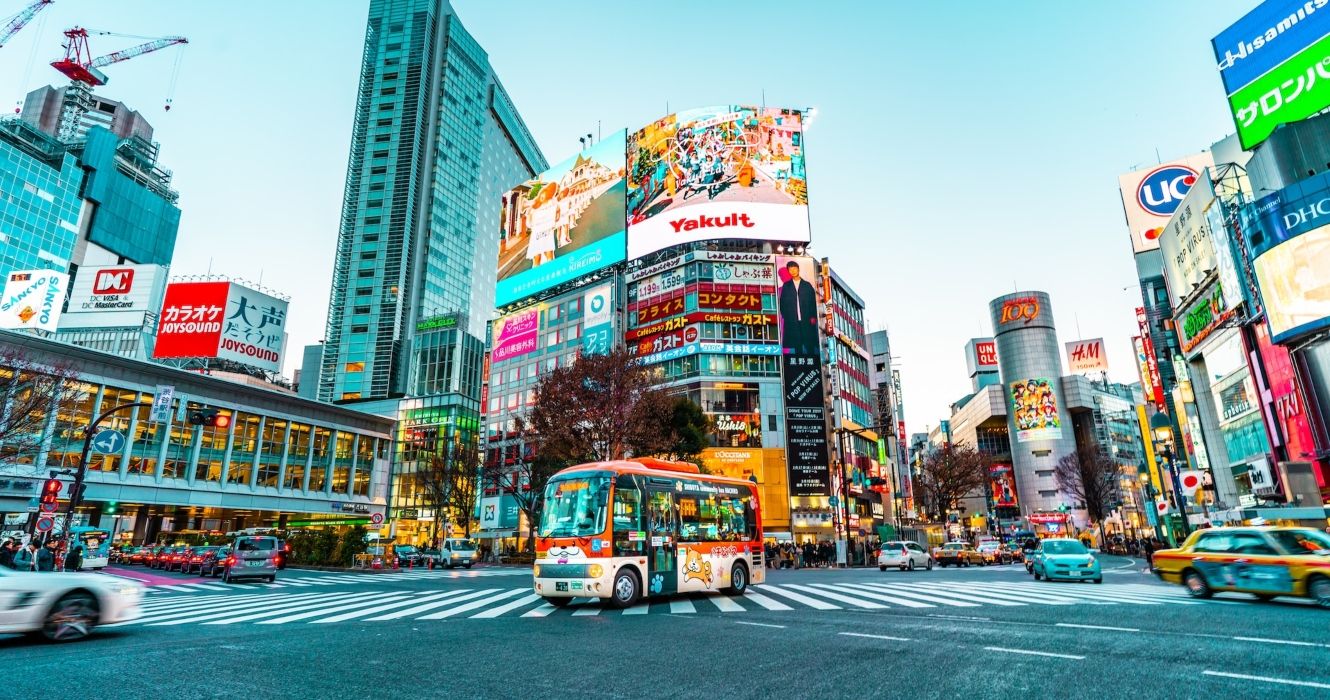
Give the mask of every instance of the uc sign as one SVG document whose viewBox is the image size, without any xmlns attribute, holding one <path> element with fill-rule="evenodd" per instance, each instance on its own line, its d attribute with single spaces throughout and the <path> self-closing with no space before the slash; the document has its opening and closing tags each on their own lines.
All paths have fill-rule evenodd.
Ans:
<svg viewBox="0 0 1330 700">
<path fill-rule="evenodd" d="M 1138 202 L 1142 209 L 1157 216 L 1170 218 L 1196 181 L 1198 175 L 1196 171 L 1188 167 L 1180 165 L 1167 165 L 1158 168 L 1148 174 L 1140 183 L 1137 193 Z"/>
<path fill-rule="evenodd" d="M 1002 306 L 999 324 L 1004 324 L 1020 321 L 1027 325 L 1038 317 L 1041 309 L 1038 299 L 1034 297 L 1025 297 L 1005 301 Z"/>
</svg>

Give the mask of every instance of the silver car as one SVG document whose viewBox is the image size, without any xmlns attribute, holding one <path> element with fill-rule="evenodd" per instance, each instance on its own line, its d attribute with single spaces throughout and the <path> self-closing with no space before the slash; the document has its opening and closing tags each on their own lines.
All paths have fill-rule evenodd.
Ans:
<svg viewBox="0 0 1330 700">
<path fill-rule="evenodd" d="M 282 552 L 281 544 L 278 538 L 269 536 L 248 536 L 237 538 L 230 547 L 231 552 L 222 571 L 222 580 L 227 583 L 234 580 L 246 578 L 257 578 L 266 579 L 270 583 L 275 581 L 279 565 L 279 558 Z"/>
</svg>

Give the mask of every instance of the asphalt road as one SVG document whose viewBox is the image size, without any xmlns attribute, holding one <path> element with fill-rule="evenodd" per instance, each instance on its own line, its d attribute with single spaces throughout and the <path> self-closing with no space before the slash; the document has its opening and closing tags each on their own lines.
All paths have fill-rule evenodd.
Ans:
<svg viewBox="0 0 1330 700">
<path fill-rule="evenodd" d="M 1330 613 L 1298 600 L 1260 603 L 1236 594 L 1198 602 L 1140 572 L 1140 562 L 1105 556 L 1105 584 L 1034 582 L 1020 565 L 907 572 L 870 569 L 777 571 L 741 600 L 709 595 L 658 601 L 626 611 L 608 610 L 590 602 L 555 610 L 531 596 L 529 570 L 503 568 L 366 575 L 286 570 L 275 584 L 226 585 L 196 576 L 161 575 L 145 603 L 143 619 L 100 630 L 92 639 L 70 645 L 46 646 L 17 637 L 0 638 L 0 662 L 8 661 L 4 697 L 153 698 L 165 697 L 330 698 L 514 697 L 671 698 L 698 696 L 789 698 L 1013 698 L 1330 698 Z M 149 575 L 138 566 L 124 574 Z"/>
</svg>

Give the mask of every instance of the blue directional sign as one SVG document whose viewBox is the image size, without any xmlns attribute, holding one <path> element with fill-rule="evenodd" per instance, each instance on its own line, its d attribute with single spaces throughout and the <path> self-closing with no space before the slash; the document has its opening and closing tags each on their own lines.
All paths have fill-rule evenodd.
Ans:
<svg viewBox="0 0 1330 700">
<path fill-rule="evenodd" d="M 125 443 L 125 437 L 123 433 L 112 430 L 105 430 L 98 433 L 94 438 L 92 442 L 92 446 L 98 453 L 105 454 L 116 454 L 123 450 Z"/>
</svg>

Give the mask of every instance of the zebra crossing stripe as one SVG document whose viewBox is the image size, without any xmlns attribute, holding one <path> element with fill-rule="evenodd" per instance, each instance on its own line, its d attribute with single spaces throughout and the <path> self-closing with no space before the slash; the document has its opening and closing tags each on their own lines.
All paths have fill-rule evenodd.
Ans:
<svg viewBox="0 0 1330 700">
<path fill-rule="evenodd" d="M 958 599 L 942 595 L 938 595 L 930 591 L 922 591 L 912 588 L 875 583 L 867 583 L 862 585 L 886 593 L 951 607 L 979 607 L 979 604 L 971 601 Z"/>
<path fill-rule="evenodd" d="M 1127 603 L 1151 605 L 1172 604 L 1195 605 L 1199 602 L 1188 599 L 1175 597 L 1162 593 L 1153 594 L 1142 592 L 1137 593 L 1129 592 L 1117 592 L 1111 588 L 1107 590 L 1096 588 L 1092 590 L 1078 590 L 1069 585 L 1061 588 L 1066 595 L 1094 600 L 1099 599 Z M 1049 583 L 1048 588 L 1056 585 Z M 1032 584 L 1026 584 L 1033 588 Z"/>
<path fill-rule="evenodd" d="M 924 587 L 916 583 L 919 587 L 911 590 L 917 590 L 919 594 L 929 596 L 939 600 L 950 599 L 960 602 L 968 602 L 972 605 L 993 605 L 1001 607 L 1018 607 L 1026 605 L 1026 602 L 1009 600 L 1005 598 L 988 595 L 987 591 L 966 589 L 945 589 L 934 586 Z"/>
<path fill-rule="evenodd" d="M 390 603 L 346 613 L 323 619 L 313 620 L 312 623 L 330 623 L 339 622 L 410 605 L 453 596 L 460 594 L 462 590 L 441 592 Z"/>
<path fill-rule="evenodd" d="M 899 596 L 890 596 L 880 591 L 873 591 L 866 586 L 854 584 L 844 584 L 855 589 L 856 594 L 876 600 L 879 600 L 899 605 L 904 607 L 919 608 L 931 608 L 936 606 L 930 603 L 921 602 Z M 820 588 L 831 588 L 833 584 L 811 584 Z"/>
<path fill-rule="evenodd" d="M 495 602 L 520 594 L 530 592 L 529 588 L 517 588 L 495 594 L 491 596 L 470 602 L 460 606 L 423 616 L 417 619 L 423 620 L 444 619 L 461 613 L 480 608 Z"/>
<path fill-rule="evenodd" d="M 750 587 L 749 591 L 745 595 L 745 599 L 756 603 L 767 610 L 776 611 L 786 611 L 794 609 L 781 602 L 768 597 L 756 592 Z"/>
<path fill-rule="evenodd" d="M 241 610 L 255 609 L 279 603 L 277 598 L 270 596 L 260 596 L 250 599 L 245 599 L 238 603 L 233 599 L 225 599 L 208 601 L 203 603 L 173 608 L 145 616 L 133 621 L 133 624 L 150 624 L 158 622 L 179 619 L 212 612 L 217 612 L 220 606 L 227 606 L 223 614 Z M 302 600 L 311 597 L 315 594 L 296 596 L 284 596 L 283 600 Z"/>
<path fill-rule="evenodd" d="M 322 602 L 317 609 L 271 619 L 261 620 L 257 623 L 262 625 L 273 624 L 280 624 L 323 615 L 329 613 L 333 613 L 376 606 L 383 600 L 400 600 L 402 596 L 409 596 L 409 593 L 400 593 L 387 596 L 382 600 L 366 601 L 358 601 L 335 606 L 330 608 L 322 607 Z M 207 624 L 221 624 L 215 622 Z"/>
<path fill-rule="evenodd" d="M 786 590 L 778 586 L 771 584 L 763 584 L 761 588 L 762 592 L 770 592 L 819 610 L 835 610 L 842 609 L 838 606 L 805 596 L 799 593 Z"/>
<path fill-rule="evenodd" d="M 1007 591 L 993 587 L 968 585 L 938 582 L 931 582 L 926 584 L 920 584 L 930 590 L 937 591 L 943 594 L 951 593 L 978 597 L 991 600 L 994 604 L 1002 605 L 1001 601 L 1014 605 L 1038 604 L 1053 605 L 1073 605 L 1080 601 L 1057 595 L 1032 595 L 1025 592 Z"/>
<path fill-rule="evenodd" d="M 817 595 L 851 605 L 859 608 L 868 609 L 886 609 L 888 606 L 842 594 L 833 592 L 818 590 L 806 585 L 790 584 L 784 584 L 788 587 L 800 591 Z"/>
<path fill-rule="evenodd" d="M 724 594 L 707 596 L 706 598 L 722 612 L 746 612 L 747 610 L 736 602 L 730 597 Z"/>
<path fill-rule="evenodd" d="M 643 601 L 630 608 L 623 610 L 622 615 L 637 615 L 649 613 L 650 605 L 648 601 Z"/>
<path fill-rule="evenodd" d="M 237 598 L 223 595 L 201 597 L 183 598 L 172 600 L 153 601 L 153 604 L 142 606 L 141 611 L 144 617 L 140 619 L 168 613 L 182 612 L 212 607 L 221 604 L 225 604 L 230 600 L 235 600 L 242 604 L 265 602 L 272 602 L 277 599 L 273 596 L 258 596 Z"/>
<path fill-rule="evenodd" d="M 353 600 L 358 594 L 349 592 L 324 596 L 308 596 L 297 602 L 291 603 L 280 603 L 271 607 L 246 610 L 240 615 L 235 614 L 236 610 L 229 610 L 207 615 L 189 620 L 182 620 L 154 623 L 153 626 L 182 624 L 186 622 L 198 622 L 211 625 L 223 625 L 260 619 L 279 614 L 291 610 L 302 610 L 318 606 Z"/>
<path fill-rule="evenodd" d="M 501 606 L 470 616 L 474 619 L 484 619 L 496 617 L 508 612 L 528 605 L 542 599 L 539 595 L 533 593 L 524 597 Z"/>
<path fill-rule="evenodd" d="M 676 598 L 670 600 L 670 614 L 688 614 L 697 613 L 696 609 L 691 600 L 687 598 Z"/>
<path fill-rule="evenodd" d="M 493 593 L 498 590 L 493 588 L 480 590 L 444 600 L 435 601 L 387 614 L 365 619 L 367 621 L 379 621 L 396 619 L 409 616 L 432 609 Z"/>
<path fill-rule="evenodd" d="M 601 611 L 601 607 L 594 605 L 594 599 L 585 604 L 578 607 L 572 612 L 572 616 L 597 616 Z"/>
<path fill-rule="evenodd" d="M 1119 595 L 1099 589 L 1093 591 L 1077 590 L 1070 587 L 1066 587 L 1059 589 L 1054 588 L 1055 584 L 1015 584 L 997 583 L 993 587 L 1000 591 L 1009 591 L 1016 594 L 1038 597 L 1054 596 L 1080 603 L 1106 605 L 1124 603 L 1150 605 L 1161 604 L 1154 601 L 1141 599 L 1131 594 Z"/>
<path fill-rule="evenodd" d="M 546 603 L 541 606 L 530 611 L 522 615 L 522 617 L 545 617 L 558 609 L 554 606 L 548 603 Z"/>
</svg>

